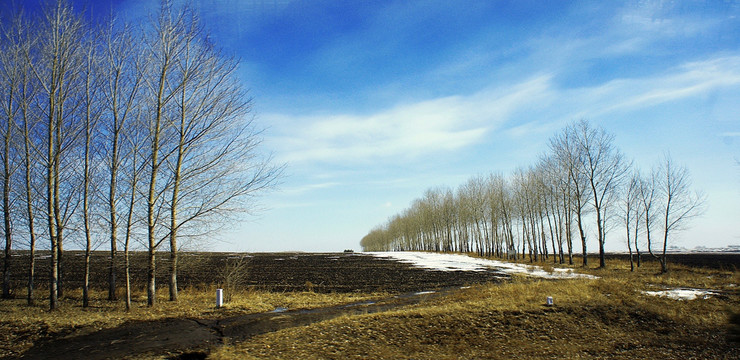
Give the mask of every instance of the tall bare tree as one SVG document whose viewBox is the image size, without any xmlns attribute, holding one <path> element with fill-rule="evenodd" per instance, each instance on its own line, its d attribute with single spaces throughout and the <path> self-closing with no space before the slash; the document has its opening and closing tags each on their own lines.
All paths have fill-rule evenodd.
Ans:
<svg viewBox="0 0 740 360">
<path fill-rule="evenodd" d="M 142 41 L 131 41 L 139 35 L 111 20 L 106 31 L 93 30 L 67 0 L 54 0 L 43 4 L 40 18 L 31 27 L 20 13 L 17 19 L 2 19 L 0 39 L 0 168 L 2 229 L 5 239 L 4 296 L 11 294 L 8 280 L 14 225 L 27 222 L 30 239 L 28 302 L 33 301 L 34 255 L 37 233 L 50 238 L 50 309 L 55 309 L 63 293 L 62 278 L 64 239 L 81 240 L 85 249 L 85 273 L 83 277 L 83 306 L 89 304 L 89 263 L 94 241 L 104 234 L 110 236 L 109 299 L 116 299 L 116 268 L 121 226 L 125 226 L 124 262 L 126 267 L 127 308 L 131 308 L 128 254 L 130 243 L 141 234 L 136 228 L 146 227 L 146 241 L 149 257 L 147 289 L 149 306 L 156 302 L 156 252 L 160 245 L 170 243 L 171 300 L 177 300 L 177 255 L 182 239 L 196 239 L 253 209 L 256 194 L 274 184 L 283 168 L 272 166 L 270 157 L 259 154 L 260 132 L 253 124 L 250 114 L 251 101 L 237 76 L 238 61 L 223 55 L 208 38 L 198 22 L 196 13 L 185 7 L 176 8 L 171 1 L 162 1 L 159 15 L 142 33 Z M 37 231 L 34 221 L 46 217 L 47 231 Z M 94 229 L 105 221 L 109 233 Z M 15 170 L 23 168 L 24 180 Z M 105 175 L 95 171 L 104 165 Z M 13 206 L 23 203 L 25 210 Z"/>
<path fill-rule="evenodd" d="M 13 207 L 14 199 L 11 190 L 14 175 L 19 163 L 15 147 L 16 129 L 16 124 L 21 114 L 21 101 L 18 95 L 23 80 L 22 41 L 18 36 L 22 34 L 21 29 L 16 29 L 21 22 L 9 18 L 10 26 L 4 25 L 4 19 L 0 19 L 0 70 L 0 106 L 2 110 L 0 116 L 0 183 L 2 184 L 1 201 L 0 207 L 2 212 L 2 229 L 5 244 L 4 251 L 2 290 L 2 298 L 11 298 L 10 270 L 12 259 L 13 223 L 15 212 Z"/>
<path fill-rule="evenodd" d="M 183 30 L 185 26 L 185 18 L 183 12 L 177 13 L 173 11 L 171 3 L 163 2 L 160 9 L 157 20 L 151 33 L 146 42 L 146 56 L 150 59 L 151 78 L 147 77 L 148 96 L 149 100 L 148 122 L 150 151 L 147 158 L 149 169 L 149 179 L 146 199 L 147 203 L 147 243 L 148 253 L 147 290 L 148 297 L 147 304 L 152 307 L 156 302 L 156 252 L 161 242 L 158 235 L 161 235 L 159 213 L 162 207 L 162 191 L 161 186 L 158 182 L 164 161 L 163 148 L 166 138 L 163 134 L 168 124 L 168 117 L 173 98 L 178 94 L 183 82 L 183 78 L 177 78 L 175 72 L 176 61 L 184 49 L 183 42 Z"/>
<path fill-rule="evenodd" d="M 136 205 L 141 199 L 139 186 L 141 177 L 144 171 L 145 162 L 141 161 L 141 157 L 140 153 L 145 142 L 143 134 L 145 133 L 142 125 L 141 112 L 136 113 L 122 139 L 128 144 L 129 155 L 124 163 L 126 177 L 128 181 L 126 212 L 125 232 L 124 241 L 124 265 L 125 287 L 125 305 L 127 311 L 131 309 L 131 290 L 130 267 L 130 247 L 133 235 L 133 229 L 138 217 L 135 214 Z"/>
<path fill-rule="evenodd" d="M 97 188 L 95 179 L 97 164 L 99 160 L 97 148 L 98 124 L 101 117 L 103 108 L 99 105 L 101 101 L 102 79 L 101 73 L 100 42 L 98 38 L 89 34 L 82 44 L 84 52 L 84 63 L 81 73 L 82 93 L 81 99 L 82 106 L 80 111 L 83 124 L 83 141 L 82 148 L 83 158 L 82 181 L 82 216 L 85 244 L 83 285 L 83 307 L 88 307 L 89 301 L 90 262 L 93 245 L 93 236 L 91 228 L 91 218 L 93 214 L 91 207 L 91 200 L 96 192 L 93 187 Z"/>
<path fill-rule="evenodd" d="M 659 258 L 662 273 L 667 272 L 666 253 L 670 234 L 685 228 L 690 221 L 703 213 L 706 201 L 706 197 L 702 193 L 692 192 L 690 175 L 687 168 L 675 164 L 669 154 L 665 154 L 663 159 L 657 171 L 657 189 L 661 207 L 661 224 L 663 228 L 662 253 L 658 256 L 654 255 L 651 248 L 650 253 Z"/>
<path fill-rule="evenodd" d="M 604 247 L 606 239 L 607 226 L 607 215 L 608 209 L 613 203 L 614 196 L 628 169 L 628 165 L 620 151 L 613 144 L 614 135 L 609 134 L 602 128 L 594 128 L 584 119 L 575 124 L 572 128 L 582 155 L 580 167 L 587 181 L 590 190 L 593 208 L 596 214 L 599 250 L 599 267 L 605 267 L 605 254 Z"/>
<path fill-rule="evenodd" d="M 584 217 L 587 212 L 588 194 L 588 180 L 585 174 L 582 170 L 582 166 L 585 156 L 577 138 L 577 130 L 575 125 L 570 125 L 560 133 L 550 139 L 549 147 L 553 154 L 555 160 L 560 168 L 562 173 L 567 174 L 568 181 L 565 187 L 568 195 L 568 208 L 575 216 L 581 241 L 583 261 L 583 266 L 588 266 L 586 234 L 584 229 L 585 221 Z"/>
<path fill-rule="evenodd" d="M 655 256 L 652 252 L 652 231 L 657 220 L 657 211 L 659 199 L 658 186 L 657 182 L 658 178 L 657 169 L 653 168 L 649 174 L 640 176 L 639 181 L 638 197 L 643 220 L 642 223 L 644 228 L 648 251 L 651 255 Z"/>
<path fill-rule="evenodd" d="M 137 156 L 133 150 L 124 148 L 125 142 L 123 138 L 127 132 L 134 133 L 136 128 L 131 123 L 133 118 L 140 110 L 139 103 L 141 99 L 139 93 L 143 79 L 146 74 L 144 59 L 140 58 L 141 50 L 135 46 L 140 42 L 130 40 L 136 36 L 128 25 L 120 25 L 115 19 L 111 19 L 105 32 L 104 57 L 103 65 L 106 69 L 107 76 L 103 91 L 107 112 L 107 119 L 102 124 L 107 143 L 105 148 L 108 166 L 108 196 L 107 200 L 110 241 L 110 255 L 108 285 L 108 300 L 116 300 L 116 271 L 118 244 L 118 236 L 120 216 L 118 209 L 127 199 L 126 195 L 119 190 L 119 180 L 122 163 L 128 157 Z"/>
<path fill-rule="evenodd" d="M 40 137 L 36 130 L 40 120 L 38 115 L 32 106 L 39 87 L 34 85 L 34 81 L 28 60 L 30 59 L 35 40 L 29 32 L 30 23 L 23 13 L 19 12 L 14 17 L 12 24 L 12 37 L 16 41 L 15 45 L 20 52 L 20 57 L 16 59 L 22 67 L 19 88 L 16 92 L 20 109 L 20 123 L 16 122 L 21 139 L 22 155 L 23 178 L 21 187 L 23 192 L 24 212 L 29 241 L 29 254 L 27 292 L 27 304 L 34 305 L 35 275 L 35 257 L 37 234 L 35 223 L 39 198 L 37 188 L 39 176 L 38 169 L 38 152 L 37 141 Z"/>
<path fill-rule="evenodd" d="M 63 229 L 75 207 L 75 202 L 69 199 L 75 192 L 68 192 L 70 184 L 65 184 L 64 194 L 60 193 L 61 182 L 67 180 L 62 173 L 63 161 L 70 161 L 63 156 L 70 148 L 73 143 L 74 135 L 78 130 L 72 129 L 79 124 L 70 123 L 70 116 L 78 105 L 74 96 L 77 89 L 81 56 L 79 46 L 83 30 L 83 23 L 79 16 L 75 14 L 71 6 L 63 0 L 48 4 L 38 26 L 40 30 L 37 51 L 30 52 L 28 61 L 42 93 L 44 106 L 42 110 L 45 120 L 46 141 L 44 145 L 45 155 L 43 162 L 46 169 L 45 185 L 46 189 L 46 208 L 45 215 L 47 219 L 51 253 L 50 294 L 50 309 L 58 308 L 58 297 L 61 292 L 61 260 L 63 236 Z"/>
<path fill-rule="evenodd" d="M 637 257 L 637 265 L 640 266 L 640 255 L 638 243 L 638 236 L 641 230 L 644 208 L 640 202 L 640 191 L 641 181 L 639 172 L 634 172 L 627 184 L 622 195 L 622 199 L 621 203 L 622 207 L 622 218 L 626 232 L 626 244 L 628 248 L 631 271 L 634 271 L 633 251 L 632 248 L 633 242 Z"/>
<path fill-rule="evenodd" d="M 152 148 L 148 155 L 149 177 L 147 200 L 148 244 L 149 249 L 148 304 L 154 305 L 156 287 L 154 283 L 156 250 L 168 238 L 170 247 L 170 300 L 177 300 L 177 266 L 178 236 L 201 236 L 217 228 L 223 219 L 252 209 L 254 195 L 273 185 L 280 174 L 281 167 L 272 166 L 270 157 L 262 158 L 256 150 L 260 143 L 259 133 L 248 116 L 250 101 L 236 74 L 238 62 L 223 55 L 210 43 L 198 22 L 196 14 L 187 7 L 177 8 L 164 1 L 152 36 L 148 44 L 151 68 L 156 76 L 149 84 L 149 140 Z"/>
</svg>

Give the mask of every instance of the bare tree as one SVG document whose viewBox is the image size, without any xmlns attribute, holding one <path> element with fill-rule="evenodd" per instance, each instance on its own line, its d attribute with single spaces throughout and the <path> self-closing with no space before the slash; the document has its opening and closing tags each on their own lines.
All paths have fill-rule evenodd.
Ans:
<svg viewBox="0 0 740 360">
<path fill-rule="evenodd" d="M 614 193 L 618 188 L 628 168 L 627 164 L 622 153 L 613 146 L 613 135 L 607 133 L 601 128 L 592 128 L 586 120 L 580 120 L 572 128 L 582 155 L 580 167 L 587 181 L 592 197 L 592 204 L 596 214 L 597 222 L 600 268 L 605 267 L 604 245 L 606 240 L 607 224 L 607 218 L 606 213 L 614 198 Z"/>
<path fill-rule="evenodd" d="M 622 218 L 626 232 L 626 243 L 628 248 L 631 271 L 635 268 L 633 259 L 632 242 L 637 253 L 637 265 L 640 266 L 640 255 L 638 243 L 638 236 L 641 230 L 641 226 L 643 219 L 644 208 L 640 203 L 640 192 L 641 180 L 638 172 L 634 172 L 631 177 L 624 192 L 622 200 Z"/>
<path fill-rule="evenodd" d="M 564 263 L 564 253 L 563 244 L 565 240 L 564 232 L 565 228 L 565 208 L 563 205 L 563 198 L 561 195 L 562 182 L 567 182 L 567 178 L 561 175 L 557 164 L 550 155 L 541 159 L 538 166 L 540 168 L 542 185 L 544 192 L 546 205 L 545 207 L 551 239 L 553 243 L 553 250 L 555 253 L 555 242 L 557 242 L 557 262 Z"/>
<path fill-rule="evenodd" d="M 586 206 L 588 202 L 587 192 L 588 190 L 588 180 L 582 170 L 582 166 L 585 156 L 577 138 L 577 130 L 575 125 L 571 125 L 558 134 L 550 140 L 549 146 L 554 158 L 562 172 L 567 175 L 568 180 L 565 186 L 565 191 L 568 195 L 568 208 L 575 216 L 580 236 L 582 249 L 583 263 L 584 268 L 588 264 L 586 234 L 584 229 L 585 221 L 584 216 L 587 212 Z M 565 216 L 572 216 L 569 213 Z"/>
<path fill-rule="evenodd" d="M 218 222 L 207 221 L 235 204 L 240 198 L 270 185 L 273 180 L 270 167 L 265 164 L 250 165 L 252 173 L 239 164 L 254 163 L 254 148 L 258 143 L 249 120 L 243 121 L 250 108 L 249 100 L 235 75 L 238 63 L 220 54 L 207 41 L 195 14 L 184 8 L 187 27 L 183 29 L 183 48 L 177 59 L 175 70 L 182 82 L 174 102 L 176 110 L 170 126 L 174 129 L 176 143 L 167 163 L 170 176 L 169 228 L 170 256 L 170 301 L 177 301 L 177 273 L 178 235 L 192 222 L 198 222 L 197 235 L 213 229 L 210 225 Z"/>
<path fill-rule="evenodd" d="M 177 300 L 177 267 L 178 235 L 200 236 L 217 229 L 223 219 L 252 210 L 254 196 L 274 184 L 283 168 L 272 166 L 270 158 L 261 158 L 256 150 L 260 143 L 259 132 L 255 129 L 248 114 L 250 101 L 236 76 L 238 62 L 219 53 L 208 40 L 198 24 L 196 15 L 187 7 L 176 9 L 168 2 L 163 2 L 157 23 L 147 45 L 150 68 L 156 76 L 148 82 L 150 151 L 147 156 L 149 181 L 147 192 L 147 214 L 149 261 L 148 280 L 148 305 L 155 303 L 155 253 L 162 243 L 169 239 L 171 259 L 170 300 Z"/>
<path fill-rule="evenodd" d="M 132 238 L 134 225 L 136 221 L 135 212 L 137 204 L 141 199 L 139 186 L 139 180 L 144 171 L 145 162 L 141 161 L 140 153 L 145 142 L 143 138 L 144 131 L 140 117 L 141 113 L 137 112 L 131 123 L 127 128 L 129 129 L 124 135 L 123 140 L 128 143 L 129 155 L 124 163 L 128 181 L 126 215 L 124 246 L 124 265 L 125 287 L 125 302 L 126 310 L 131 310 L 131 292 L 130 269 L 130 255 L 129 251 Z"/>
<path fill-rule="evenodd" d="M 135 37 L 129 26 L 124 25 L 119 28 L 116 21 L 112 18 L 106 31 L 104 55 L 105 59 L 102 65 L 106 67 L 107 78 L 103 93 L 107 110 L 107 120 L 102 123 L 107 143 L 105 147 L 108 166 L 108 197 L 107 201 L 110 238 L 110 256 L 108 285 L 108 300 L 116 300 L 116 268 L 118 245 L 119 217 L 118 208 L 125 201 L 126 195 L 119 190 L 119 184 L 120 168 L 127 155 L 131 157 L 136 155 L 134 151 L 124 152 L 124 143 L 125 129 L 132 133 L 136 131 L 131 124 L 131 118 L 135 116 L 139 110 L 139 91 L 145 74 L 143 60 L 140 55 L 141 51 L 132 44 L 131 39 Z"/>
<path fill-rule="evenodd" d="M 665 154 L 663 159 L 657 171 L 657 189 L 659 196 L 661 208 L 661 224 L 663 228 L 663 235 L 662 252 L 660 256 L 653 255 L 659 258 L 662 273 L 667 272 L 666 259 L 666 252 L 670 234 L 685 228 L 692 219 L 703 214 L 706 198 L 703 194 L 691 191 L 691 181 L 689 173 L 685 167 L 675 165 L 669 154 Z M 653 254 L 652 249 L 648 250 Z"/>
<path fill-rule="evenodd" d="M 68 180 L 62 173 L 64 161 L 70 161 L 63 156 L 70 148 L 73 142 L 76 124 L 70 122 L 70 117 L 78 104 L 73 98 L 76 90 L 76 82 L 79 75 L 80 57 L 79 45 L 83 27 L 82 21 L 65 1 L 60 0 L 44 8 L 44 14 L 38 26 L 41 31 L 39 38 L 37 51 L 31 51 L 27 60 L 39 86 L 46 105 L 42 108 L 46 129 L 45 157 L 43 161 L 46 171 L 45 185 L 46 189 L 46 214 L 48 225 L 48 235 L 51 243 L 50 308 L 55 309 L 58 305 L 57 300 L 61 292 L 61 261 L 63 234 L 63 229 L 75 208 L 75 202 L 69 198 L 76 195 L 74 191 L 60 191 L 61 182 Z"/>
<path fill-rule="evenodd" d="M 0 167 L 2 230 L 5 238 L 4 297 L 10 294 L 9 278 L 14 225 L 27 221 L 30 238 L 29 303 L 33 300 L 34 255 L 37 233 L 50 238 L 50 309 L 58 308 L 58 298 L 63 295 L 62 274 L 64 235 L 84 245 L 83 306 L 89 303 L 90 257 L 97 234 L 110 235 L 109 299 L 116 299 L 116 263 L 121 225 L 125 223 L 125 256 L 127 284 L 127 309 L 130 305 L 129 244 L 137 237 L 140 220 L 144 218 L 149 259 L 147 288 L 149 305 L 155 304 L 155 254 L 160 245 L 169 241 L 171 257 L 171 300 L 177 300 L 177 265 L 178 239 L 194 239 L 221 228 L 224 222 L 255 210 L 254 199 L 263 190 L 274 185 L 283 167 L 272 165 L 270 156 L 262 156 L 258 149 L 261 134 L 249 116 L 251 101 L 237 76 L 238 61 L 223 55 L 210 41 L 198 22 L 196 14 L 185 7 L 175 9 L 171 1 L 163 1 L 159 15 L 143 34 L 143 41 L 131 41 L 135 34 L 111 21 L 107 31 L 93 31 L 66 0 L 46 2 L 36 23 L 31 27 L 20 13 L 15 19 L 2 19 L 0 41 Z M 46 216 L 47 231 L 37 231 L 34 219 Z M 109 233 L 94 229 L 104 221 Z M 107 196 L 98 193 L 104 182 Z M 95 170 L 107 166 L 104 176 Z M 23 180 L 16 170 L 24 169 Z M 13 207 L 23 202 L 25 209 Z"/>
<path fill-rule="evenodd" d="M 81 72 L 82 87 L 81 110 L 83 122 L 83 144 L 82 148 L 83 156 L 82 185 L 82 218 L 85 241 L 84 272 L 83 279 L 83 307 L 87 307 L 89 303 L 89 291 L 90 261 L 93 244 L 91 229 L 91 219 L 93 215 L 90 208 L 94 190 L 96 170 L 95 164 L 100 163 L 92 157 L 97 157 L 94 143 L 98 134 L 98 124 L 102 114 L 102 107 L 98 106 L 101 99 L 101 62 L 98 48 L 100 40 L 93 36 L 88 36 L 82 45 L 84 52 L 84 65 Z"/>
<path fill-rule="evenodd" d="M 171 3 L 163 2 L 152 33 L 148 38 L 146 44 L 147 56 L 150 60 L 151 79 L 147 78 L 147 83 L 150 110 L 148 122 L 150 151 L 147 158 L 149 169 L 149 180 L 147 192 L 147 243 L 148 253 L 147 290 L 148 297 L 147 304 L 152 307 L 156 301 L 156 285 L 155 281 L 156 267 L 156 252 L 161 242 L 159 238 L 159 212 L 161 208 L 162 194 L 161 186 L 157 182 L 161 172 L 160 168 L 164 163 L 162 152 L 164 138 L 163 133 L 167 124 L 167 114 L 172 100 L 179 92 L 183 79 L 175 77 L 173 73 L 176 61 L 183 49 L 183 28 L 185 19 L 183 13 L 173 13 Z"/>
<path fill-rule="evenodd" d="M 0 38 L 0 106 L 2 110 L 0 117 L 0 182 L 2 183 L 1 206 L 3 218 L 2 227 L 5 242 L 4 253 L 2 289 L 2 298 L 11 298 L 10 270 L 12 259 L 13 221 L 15 210 L 13 206 L 14 201 L 11 187 L 14 180 L 14 175 L 19 163 L 16 149 L 12 148 L 15 144 L 17 118 L 21 116 L 21 101 L 18 95 L 23 80 L 22 41 L 19 37 L 22 33 L 22 29 L 15 29 L 21 23 L 17 19 L 7 28 L 0 18 L 0 30 L 2 34 Z"/>
<path fill-rule="evenodd" d="M 18 187 L 23 189 L 22 196 L 25 207 L 25 219 L 29 240 L 29 253 L 27 295 L 27 303 L 32 306 L 34 302 L 35 253 L 36 249 L 37 231 L 35 225 L 36 208 L 39 198 L 36 187 L 39 178 L 38 169 L 38 160 L 37 141 L 40 137 L 36 130 L 40 117 L 33 111 L 32 104 L 38 92 L 38 87 L 34 85 L 30 67 L 28 60 L 31 56 L 34 40 L 29 33 L 30 23 L 21 11 L 14 16 L 12 23 L 12 33 L 5 32 L 13 41 L 14 45 L 19 52 L 14 61 L 18 61 L 21 67 L 20 72 L 21 79 L 18 83 L 19 87 L 16 91 L 20 113 L 16 124 L 21 138 L 23 177 L 22 184 Z"/>
</svg>

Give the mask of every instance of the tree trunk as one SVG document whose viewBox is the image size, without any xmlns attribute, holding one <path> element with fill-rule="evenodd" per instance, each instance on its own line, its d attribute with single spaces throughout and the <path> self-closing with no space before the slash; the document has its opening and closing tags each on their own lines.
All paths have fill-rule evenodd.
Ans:
<svg viewBox="0 0 740 360">
<path fill-rule="evenodd" d="M 50 265 L 50 285 L 49 289 L 50 293 L 50 310 L 54 310 L 58 308 L 57 277 L 58 279 L 57 255 L 58 257 L 56 240 L 52 240 L 51 248 Z"/>
<path fill-rule="evenodd" d="M 627 242 L 629 255 L 630 267 L 632 272 L 633 272 L 635 267 L 634 264 L 633 259 L 633 255 L 632 248 L 630 242 L 630 229 L 628 225 L 626 230 L 627 234 Z M 627 220 L 627 223 L 629 223 L 629 220 Z"/>
<path fill-rule="evenodd" d="M 11 229 L 7 228 L 6 233 L 6 241 L 4 261 L 3 268 L 3 284 L 2 297 L 6 299 L 11 298 L 10 274 L 11 256 L 11 247 L 10 236 L 7 234 L 10 234 L 10 230 Z M 7 218 L 5 222 L 8 222 Z"/>
<path fill-rule="evenodd" d="M 153 247 L 151 247 L 148 254 L 149 255 L 149 259 L 147 277 L 147 305 L 151 307 L 156 304 L 156 287 L 155 278 L 156 272 L 155 251 Z"/>
<path fill-rule="evenodd" d="M 170 286 L 169 284 L 170 301 L 177 301 L 178 299 L 177 271 L 178 253 L 177 249 L 176 232 L 174 229 L 170 237 L 170 245 L 171 249 L 170 254 Z"/>
<path fill-rule="evenodd" d="M 124 265 L 126 289 L 125 300 L 127 312 L 131 309 L 131 296 L 130 273 L 129 247 L 131 235 L 133 212 L 135 204 L 137 183 L 137 169 L 136 165 L 137 159 L 136 153 L 137 149 L 133 149 L 133 159 L 131 188 L 130 199 L 128 207 L 126 226 L 126 233 L 124 243 Z"/>
<path fill-rule="evenodd" d="M 28 218 L 28 226 L 30 242 L 30 252 L 27 289 L 28 290 L 27 299 L 28 305 L 34 305 L 34 284 L 36 237 L 34 226 L 34 218 L 32 196 L 31 169 L 31 162 L 30 141 L 27 120 L 24 123 L 25 172 L 26 198 L 26 211 Z"/>
<path fill-rule="evenodd" d="M 118 226 L 117 222 L 116 205 L 117 169 L 118 171 L 118 136 L 117 121 L 114 120 L 114 137 L 112 146 L 110 182 L 109 194 L 110 224 L 110 255 L 108 289 L 108 300 L 113 301 L 117 300 L 116 291 L 116 266 L 117 244 L 117 234 Z"/>
<path fill-rule="evenodd" d="M 54 179 L 53 186 L 53 191 L 54 221 L 56 230 L 57 268 L 57 296 L 59 299 L 63 299 L 63 275 L 62 271 L 63 267 L 63 230 L 61 216 L 59 184 L 60 180 L 61 144 L 61 131 L 62 123 L 59 119 L 56 125 L 56 139 L 53 174 Z M 61 115 L 56 116 L 61 119 Z"/>
<path fill-rule="evenodd" d="M 90 264 L 91 246 L 92 248 L 89 217 L 89 184 L 90 176 L 89 161 L 90 139 L 90 135 L 88 132 L 86 140 L 86 144 L 84 164 L 83 196 L 83 223 L 86 242 L 84 261 L 83 299 L 83 307 L 88 307 L 89 303 L 89 288 Z"/>
<path fill-rule="evenodd" d="M 4 166 L 3 201 L 3 209 L 5 240 L 3 275 L 3 282 L 2 297 L 7 299 L 11 297 L 10 273 L 10 269 L 12 258 L 12 233 L 10 207 L 10 166 L 8 156 L 9 139 L 6 134 L 5 147 Z"/>
<path fill-rule="evenodd" d="M 35 236 L 31 233 L 30 255 L 28 272 L 27 293 L 27 305 L 35 305 L 34 297 L 34 293 L 35 259 Z"/>
<path fill-rule="evenodd" d="M 57 267 L 57 295 L 59 299 L 63 299 L 63 273 L 62 275 L 63 267 L 63 254 L 62 235 L 63 231 L 61 227 L 57 229 L 57 263 L 56 261 Z"/>
<path fill-rule="evenodd" d="M 603 228 L 604 224 L 602 224 L 601 215 L 599 210 L 597 208 L 597 225 L 599 236 L 599 268 L 606 268 L 605 261 L 605 255 L 604 244 L 605 242 Z"/>
<path fill-rule="evenodd" d="M 125 302 L 125 307 L 128 312 L 131 308 L 131 293 L 130 276 L 130 272 L 129 253 L 128 238 L 126 241 L 124 252 L 124 260 L 125 282 L 125 287 L 126 285 L 125 294 L 126 297 Z"/>
<path fill-rule="evenodd" d="M 639 217 L 636 217 L 637 221 L 635 225 L 634 234 L 634 246 L 636 253 L 636 264 L 638 268 L 639 268 L 641 264 L 640 253 L 638 245 L 639 225 Z"/>
<path fill-rule="evenodd" d="M 580 212 L 577 212 L 577 219 L 579 231 L 580 236 L 582 244 L 583 263 L 583 267 L 587 267 L 588 265 L 587 249 L 586 236 L 583 227 L 582 221 L 582 217 Z"/>
<path fill-rule="evenodd" d="M 84 269 L 83 292 L 83 308 L 89 307 L 89 288 L 90 266 L 90 242 L 89 237 L 87 241 L 87 246 L 85 251 L 84 262 Z"/>
<path fill-rule="evenodd" d="M 50 97 L 50 103 L 49 126 L 47 136 L 48 145 L 47 162 L 47 176 L 46 181 L 47 189 L 47 217 L 49 230 L 50 246 L 50 283 L 49 287 L 50 295 L 49 300 L 50 310 L 58 309 L 58 295 L 57 291 L 58 279 L 58 258 L 57 240 L 55 222 L 54 191 L 54 163 L 55 159 L 54 154 L 54 139 L 54 116 L 53 112 L 55 95 L 51 92 Z"/>
</svg>

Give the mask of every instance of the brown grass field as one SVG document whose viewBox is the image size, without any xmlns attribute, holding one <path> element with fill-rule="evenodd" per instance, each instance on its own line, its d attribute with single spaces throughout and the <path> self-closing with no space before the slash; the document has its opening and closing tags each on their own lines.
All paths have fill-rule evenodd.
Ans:
<svg viewBox="0 0 740 360">
<path fill-rule="evenodd" d="M 152 308 L 145 307 L 145 293 L 136 290 L 133 311 L 125 312 L 122 302 L 109 303 L 100 287 L 95 290 L 91 308 L 81 308 L 80 289 L 69 289 L 59 311 L 47 312 L 43 289 L 38 289 L 38 305 L 28 307 L 22 298 L 0 301 L 0 358 L 106 358 L 321 359 L 551 359 L 600 358 L 623 359 L 740 359 L 739 324 L 731 325 L 730 316 L 740 311 L 740 277 L 734 265 L 707 267 L 670 264 L 668 274 L 658 274 L 658 264 L 648 260 L 637 272 L 629 272 L 629 263 L 621 259 L 611 258 L 606 269 L 575 267 L 578 271 L 595 275 L 600 279 L 544 280 L 515 276 L 503 282 L 484 276 L 477 280 L 469 274 L 444 273 L 411 269 L 407 265 L 360 256 L 322 254 L 307 262 L 297 257 L 292 269 L 285 254 L 272 254 L 278 276 L 287 277 L 292 270 L 296 279 L 247 284 L 231 296 L 233 300 L 220 310 L 213 307 L 215 284 L 189 282 L 177 304 L 166 301 L 166 289 L 162 288 L 160 303 Z M 642 291 L 680 287 L 716 290 L 711 298 L 683 301 L 644 295 Z M 314 281 L 305 280 L 309 269 L 299 270 L 312 262 L 322 273 L 337 272 Z M 418 291 L 426 289 L 440 290 L 432 296 L 393 297 L 405 291 Z M 248 274 L 273 271 L 269 264 L 254 260 Z M 352 284 L 333 284 L 329 279 L 338 283 L 355 278 L 357 289 L 351 290 Z M 553 296 L 554 307 L 545 306 L 545 296 Z M 139 339 L 155 333 L 156 342 Z M 419 288 L 408 285 L 419 277 Z M 17 297 L 22 297 L 22 285 L 18 285 Z M 403 284 L 393 285 L 394 277 Z M 278 308 L 286 312 L 269 313 Z"/>
</svg>

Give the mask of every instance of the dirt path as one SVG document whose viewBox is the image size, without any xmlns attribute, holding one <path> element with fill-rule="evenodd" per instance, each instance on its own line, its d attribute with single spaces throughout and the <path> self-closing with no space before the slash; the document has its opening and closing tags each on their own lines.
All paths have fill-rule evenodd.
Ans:
<svg viewBox="0 0 740 360">
<path fill-rule="evenodd" d="M 377 301 L 305 310 L 291 310 L 277 309 L 272 312 L 235 316 L 222 319 L 169 319 L 147 322 L 133 322 L 124 324 L 116 328 L 51 340 L 37 344 L 23 355 L 21 359 L 45 359 L 52 358 L 60 360 L 95 359 L 112 359 L 135 358 L 145 355 L 166 356 L 177 359 L 203 359 L 213 345 L 223 343 L 226 338 L 232 341 L 242 341 L 253 336 L 292 327 L 307 325 L 345 315 L 352 315 L 381 312 L 408 305 L 415 304 L 446 293 L 450 289 L 436 292 L 411 293 Z"/>
</svg>

